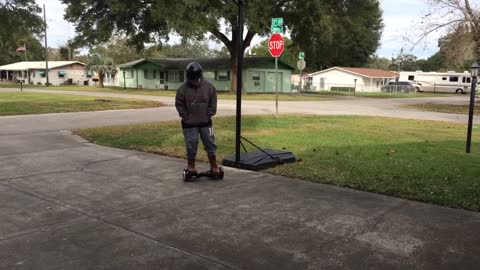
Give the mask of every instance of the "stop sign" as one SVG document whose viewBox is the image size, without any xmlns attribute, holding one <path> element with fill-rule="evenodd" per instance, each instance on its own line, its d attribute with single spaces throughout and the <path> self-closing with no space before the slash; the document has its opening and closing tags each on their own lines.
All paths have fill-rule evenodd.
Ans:
<svg viewBox="0 0 480 270">
<path fill-rule="evenodd" d="M 282 54 L 284 50 L 284 40 L 281 34 L 273 34 L 269 40 L 268 45 L 268 49 L 270 53 L 273 57 L 280 57 Z"/>
</svg>

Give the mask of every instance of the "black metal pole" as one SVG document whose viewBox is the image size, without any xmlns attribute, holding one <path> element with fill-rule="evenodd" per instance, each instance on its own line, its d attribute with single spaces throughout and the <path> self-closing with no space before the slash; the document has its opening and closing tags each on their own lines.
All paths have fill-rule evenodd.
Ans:
<svg viewBox="0 0 480 270">
<path fill-rule="evenodd" d="M 243 53 L 243 7 L 245 4 L 245 0 L 238 0 L 238 11 L 237 26 L 238 30 L 237 43 L 237 75 L 236 73 L 237 82 L 236 93 L 237 91 L 236 118 L 236 135 L 235 158 L 235 162 L 237 165 L 240 163 L 241 153 L 241 121 L 242 89 Z"/>
<path fill-rule="evenodd" d="M 478 77 L 474 76 L 472 79 L 471 95 L 470 100 L 469 120 L 468 125 L 467 141 L 466 146 L 466 153 L 471 153 L 471 143 L 472 139 L 473 123 L 474 110 L 475 106 L 475 101 L 476 89 Z"/>
</svg>

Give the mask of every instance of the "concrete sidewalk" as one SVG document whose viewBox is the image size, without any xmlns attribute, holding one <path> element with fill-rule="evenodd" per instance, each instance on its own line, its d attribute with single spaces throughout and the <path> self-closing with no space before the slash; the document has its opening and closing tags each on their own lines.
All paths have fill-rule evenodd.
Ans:
<svg viewBox="0 0 480 270">
<path fill-rule="evenodd" d="M 445 208 L 266 174 L 227 169 L 225 181 L 202 181 L 188 184 L 180 180 L 185 161 L 176 159 L 93 145 L 67 132 L 52 131 L 26 134 L 0 136 L 0 269 L 83 269 L 344 269 L 477 269 L 480 264 L 480 213 Z"/>
</svg>

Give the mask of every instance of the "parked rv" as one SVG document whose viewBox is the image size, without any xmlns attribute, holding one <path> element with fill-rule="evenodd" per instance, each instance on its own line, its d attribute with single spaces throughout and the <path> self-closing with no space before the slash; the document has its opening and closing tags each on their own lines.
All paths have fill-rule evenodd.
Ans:
<svg viewBox="0 0 480 270">
<path fill-rule="evenodd" d="M 448 72 L 444 73 L 432 72 L 400 72 L 400 81 L 408 81 L 413 82 L 418 91 L 423 92 L 423 91 L 427 92 L 452 93 L 464 94 L 470 92 L 471 84 L 472 79 L 470 73 L 466 72 L 462 73 Z"/>
</svg>

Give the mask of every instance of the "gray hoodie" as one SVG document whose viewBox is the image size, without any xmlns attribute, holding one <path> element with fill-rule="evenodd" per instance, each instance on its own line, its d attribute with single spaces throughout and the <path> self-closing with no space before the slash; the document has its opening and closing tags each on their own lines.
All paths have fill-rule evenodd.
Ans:
<svg viewBox="0 0 480 270">
<path fill-rule="evenodd" d="M 217 111 L 217 93 L 215 87 L 209 82 L 203 79 L 199 86 L 192 85 L 187 82 L 185 83 L 178 89 L 176 94 L 175 105 L 180 117 L 182 118 L 182 125 L 184 128 L 205 126 L 211 126 L 211 117 L 215 115 Z"/>
</svg>

